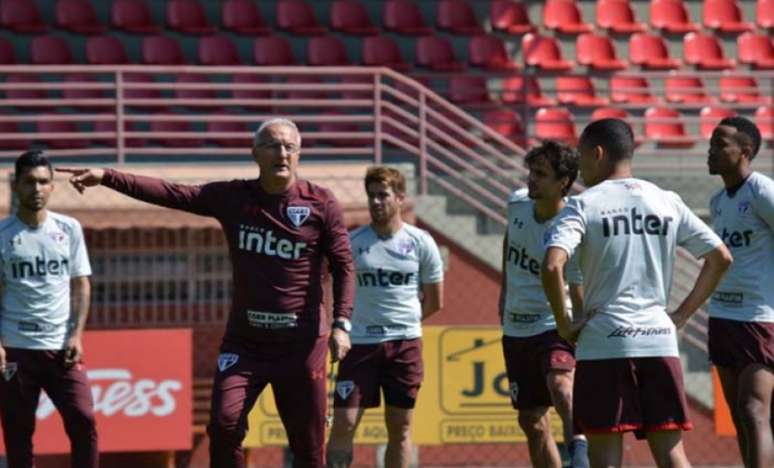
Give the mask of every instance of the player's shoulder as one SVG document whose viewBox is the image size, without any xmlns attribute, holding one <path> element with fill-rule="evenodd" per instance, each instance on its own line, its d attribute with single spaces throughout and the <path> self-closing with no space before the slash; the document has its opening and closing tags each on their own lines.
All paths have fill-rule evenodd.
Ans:
<svg viewBox="0 0 774 468">
<path fill-rule="evenodd" d="M 352 230 L 349 234 L 351 243 L 357 240 L 365 239 L 372 230 L 369 224 L 364 224 Z"/>
<path fill-rule="evenodd" d="M 709 202 L 710 206 L 713 206 L 719 202 L 723 197 L 726 192 L 726 188 L 721 188 L 717 190 L 711 195 Z"/>
<path fill-rule="evenodd" d="M 49 211 L 48 215 L 53 222 L 61 229 L 64 231 L 70 232 L 74 230 L 81 230 L 81 224 L 76 218 L 60 213 Z"/>
<path fill-rule="evenodd" d="M 19 222 L 18 218 L 14 215 L 10 215 L 0 220 L 0 235 L 3 235 L 19 227 Z"/>
<path fill-rule="evenodd" d="M 420 228 L 412 224 L 404 222 L 403 225 L 403 232 L 407 236 L 417 240 L 421 242 L 433 241 L 431 234 L 426 230 Z"/>
<path fill-rule="evenodd" d="M 755 198 L 774 200 L 774 180 L 758 172 L 753 172 L 750 176 L 748 180 L 749 187 L 752 195 Z"/>
<path fill-rule="evenodd" d="M 508 197 L 507 201 L 508 205 L 520 203 L 531 202 L 531 200 L 529 197 L 529 193 L 527 188 L 521 188 L 512 192 Z"/>
</svg>

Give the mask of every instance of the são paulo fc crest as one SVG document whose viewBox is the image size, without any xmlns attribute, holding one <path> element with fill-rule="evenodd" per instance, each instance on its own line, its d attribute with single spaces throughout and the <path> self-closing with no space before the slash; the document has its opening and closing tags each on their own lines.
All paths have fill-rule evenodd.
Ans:
<svg viewBox="0 0 774 468">
<path fill-rule="evenodd" d="M 306 220 L 309 216 L 311 211 L 309 207 L 301 206 L 288 206 L 286 210 L 288 217 L 291 221 L 296 227 L 300 227 Z"/>
<path fill-rule="evenodd" d="M 412 241 L 408 240 L 400 243 L 398 247 L 399 253 L 404 256 L 406 256 L 410 254 L 414 249 L 414 244 Z"/>
<path fill-rule="evenodd" d="M 741 214 L 745 214 L 749 212 L 751 207 L 751 203 L 748 201 L 743 201 L 738 204 L 738 213 Z"/>
<path fill-rule="evenodd" d="M 237 363 L 239 359 L 239 355 L 232 353 L 221 353 L 218 358 L 218 367 L 221 373 Z"/>
<path fill-rule="evenodd" d="M 349 380 L 347 381 L 340 381 L 336 383 L 336 390 L 337 394 L 342 398 L 340 399 L 346 400 L 354 390 L 354 385 L 353 381 Z"/>
<path fill-rule="evenodd" d="M 5 381 L 10 381 L 16 373 L 18 368 L 18 364 L 17 363 L 7 362 L 5 367 L 3 371 L 3 377 Z"/>
<path fill-rule="evenodd" d="M 511 398 L 514 403 L 517 401 L 519 391 L 519 387 L 517 383 L 518 382 L 512 381 L 510 384 L 509 389 L 509 393 Z"/>
</svg>

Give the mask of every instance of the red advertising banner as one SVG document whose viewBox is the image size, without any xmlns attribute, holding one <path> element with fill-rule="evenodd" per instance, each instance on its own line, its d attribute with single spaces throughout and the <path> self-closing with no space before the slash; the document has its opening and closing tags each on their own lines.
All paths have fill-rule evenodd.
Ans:
<svg viewBox="0 0 774 468">
<path fill-rule="evenodd" d="M 190 329 L 166 329 L 162 330 L 87 331 L 84 338 L 85 365 L 94 401 L 100 452 L 156 451 L 163 450 L 185 450 L 191 448 L 192 416 L 192 334 Z M 34 451 L 38 454 L 70 453 L 70 445 L 60 417 L 48 396 L 41 392 L 37 413 L 37 424 L 34 439 Z M 5 452 L 0 439 L 0 452 Z"/>
</svg>

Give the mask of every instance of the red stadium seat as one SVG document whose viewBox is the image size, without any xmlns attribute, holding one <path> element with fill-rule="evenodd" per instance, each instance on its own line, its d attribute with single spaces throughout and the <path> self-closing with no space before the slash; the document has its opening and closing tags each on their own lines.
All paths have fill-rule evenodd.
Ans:
<svg viewBox="0 0 774 468">
<path fill-rule="evenodd" d="M 471 106 L 489 104 L 490 100 L 486 77 L 479 75 L 470 75 L 466 74 L 452 76 L 449 80 L 448 97 L 450 101 L 458 104 Z"/>
<path fill-rule="evenodd" d="M 721 32 L 732 33 L 750 31 L 754 29 L 754 23 L 743 21 L 741 12 L 735 0 L 703 0 L 703 23 L 706 28 L 717 30 Z"/>
<path fill-rule="evenodd" d="M 628 34 L 646 31 L 646 24 L 637 21 L 628 0 L 598 0 L 596 7 L 596 24 L 601 28 L 615 33 Z"/>
<path fill-rule="evenodd" d="M 115 132 L 117 127 L 116 122 L 114 121 L 101 121 L 95 121 L 94 126 L 95 132 Z M 146 146 L 148 142 L 147 139 L 141 138 L 125 138 L 125 146 L 133 148 Z M 124 131 L 133 132 L 141 131 L 136 122 L 130 121 L 124 121 L 124 126 L 123 124 Z M 108 140 L 100 139 L 97 143 L 105 144 L 112 146 L 116 144 L 116 139 Z"/>
<path fill-rule="evenodd" d="M 128 58 L 123 44 L 118 37 L 110 36 L 95 36 L 87 38 L 86 47 L 86 54 L 87 62 L 92 65 L 118 65 L 128 63 Z"/>
<path fill-rule="evenodd" d="M 568 34 L 577 34 L 589 32 L 593 29 L 591 25 L 584 22 L 575 0 L 547 0 L 543 7 L 543 25 L 549 29 Z"/>
<path fill-rule="evenodd" d="M 230 92 L 232 97 L 236 100 L 267 99 L 272 99 L 272 92 L 268 89 L 242 89 L 232 88 Z M 265 75 L 237 73 L 233 75 L 232 81 L 234 84 L 245 85 L 267 84 L 271 81 L 270 77 Z"/>
<path fill-rule="evenodd" d="M 686 8 L 681 0 L 651 0 L 650 7 L 650 23 L 652 27 L 663 30 L 670 33 L 682 33 L 695 32 L 700 29 L 699 25 L 690 21 Z"/>
<path fill-rule="evenodd" d="M 651 107 L 647 109 L 645 113 L 644 136 L 646 139 L 651 140 L 660 146 L 675 147 L 689 147 L 694 144 L 694 140 L 686 132 L 683 124 L 680 118 L 680 114 L 677 110 L 670 108 Z"/>
<path fill-rule="evenodd" d="M 608 99 L 597 96 L 590 78 L 587 76 L 568 76 L 560 75 L 556 79 L 557 98 L 561 104 L 588 107 L 594 107 L 608 104 Z"/>
<path fill-rule="evenodd" d="M 574 145 L 577 144 L 577 135 L 574 122 L 571 113 L 566 109 L 559 106 L 554 108 L 541 108 L 536 112 L 535 119 L 535 136 L 539 139 L 543 140 L 548 139 L 557 140 L 566 144 Z"/>
<path fill-rule="evenodd" d="M 76 133 L 80 131 L 77 124 L 71 121 L 44 120 L 36 121 L 36 128 L 39 133 Z M 89 139 L 81 138 L 76 139 L 59 137 L 53 138 L 43 138 L 36 136 L 37 141 L 45 142 L 51 149 L 78 149 L 88 147 L 91 143 Z"/>
<path fill-rule="evenodd" d="M 0 4 L 0 26 L 10 29 L 18 33 L 28 33 L 35 34 L 47 31 L 48 27 L 43 21 L 35 0 L 3 0 Z"/>
<path fill-rule="evenodd" d="M 625 109 L 614 107 L 602 107 L 594 110 L 591 116 L 591 122 L 595 121 L 605 119 L 613 118 L 628 121 L 630 117 L 629 113 Z"/>
<path fill-rule="evenodd" d="M 681 67 L 681 61 L 670 57 L 667 47 L 663 39 L 659 36 L 653 35 L 646 33 L 638 33 L 631 36 L 629 43 L 629 55 L 632 63 L 640 66 L 645 69 L 662 70 L 675 69 Z"/>
<path fill-rule="evenodd" d="M 711 136 L 714 129 L 721 120 L 728 117 L 732 117 L 738 114 L 732 109 L 708 106 L 701 109 L 700 114 L 700 136 L 705 139 L 709 139 Z"/>
<path fill-rule="evenodd" d="M 533 76 L 528 76 L 525 83 L 524 75 L 513 75 L 502 80 L 500 97 L 501 103 L 519 105 L 524 103 L 525 96 L 529 106 L 537 107 L 544 106 L 551 106 L 556 104 L 555 100 L 542 94 L 539 82 L 537 78 Z"/>
<path fill-rule="evenodd" d="M 504 137 L 520 146 L 526 146 L 527 142 L 525 129 L 520 115 L 512 110 L 502 109 L 496 109 L 484 113 L 482 122 Z"/>
<path fill-rule="evenodd" d="M 699 77 L 691 76 L 670 76 L 665 79 L 665 100 L 671 103 L 690 104 L 703 104 L 710 103 L 714 100 L 707 95 L 702 81 Z"/>
<path fill-rule="evenodd" d="M 433 33 L 433 29 L 427 26 L 417 5 L 411 0 L 390 0 L 384 3 L 382 18 L 383 18 L 383 25 L 386 30 L 405 35 L 424 35 Z"/>
<path fill-rule="evenodd" d="M 336 0 L 330 7 L 330 25 L 333 30 L 355 35 L 371 35 L 376 34 L 380 31 L 373 24 L 363 4 L 358 0 Z"/>
<path fill-rule="evenodd" d="M 610 39 L 606 36 L 596 35 L 592 33 L 586 33 L 578 36 L 576 43 L 576 58 L 578 63 L 596 70 L 612 71 L 625 69 L 628 65 L 626 61 L 618 59 L 615 49 Z"/>
<path fill-rule="evenodd" d="M 719 81 L 720 95 L 720 100 L 724 102 L 746 104 L 759 104 L 765 102 L 766 98 L 762 97 L 759 91 L 757 82 L 755 78 L 751 76 L 740 76 L 728 75 L 720 77 Z"/>
<path fill-rule="evenodd" d="M 437 3 L 436 18 L 436 26 L 440 29 L 459 35 L 476 35 L 485 32 L 479 23 L 471 6 L 464 0 L 441 0 Z"/>
<path fill-rule="evenodd" d="M 345 132 L 353 133 L 366 131 L 358 122 L 331 120 L 319 122 L 318 131 L 322 133 Z M 362 136 L 363 137 L 347 136 L 339 136 L 332 138 L 320 138 L 317 144 L 326 144 L 338 147 L 361 147 L 371 145 L 373 141 L 372 137 Z M 327 114 L 332 117 L 341 117 L 347 115 L 334 111 Z"/>
<path fill-rule="evenodd" d="M 153 65 L 175 65 L 184 64 L 185 62 L 181 45 L 174 37 L 161 35 L 143 37 L 142 46 L 142 60 L 144 64 Z"/>
<path fill-rule="evenodd" d="M 760 106 L 755 113 L 755 120 L 756 124 L 760 130 L 762 138 L 766 140 L 774 140 L 774 107 L 770 106 Z"/>
<path fill-rule="evenodd" d="M 369 75 L 344 75 L 337 81 L 344 87 L 355 85 L 368 85 L 371 89 L 366 90 L 358 89 L 340 89 L 340 95 L 342 99 L 373 99 L 374 93 L 372 88 L 374 83 L 374 78 Z"/>
<path fill-rule="evenodd" d="M 197 0 L 169 0 L 166 6 L 166 16 L 167 26 L 171 29 L 186 34 L 211 34 L 215 32 L 216 28 L 210 25 L 203 8 Z"/>
<path fill-rule="evenodd" d="M 7 99 L 46 99 L 48 96 L 47 90 L 33 88 L 8 89 L 4 91 Z M 26 74 L 10 74 L 6 76 L 5 81 L 7 83 L 40 83 L 40 77 L 37 75 L 24 73 Z"/>
<path fill-rule="evenodd" d="M 267 36 L 265 37 L 257 38 L 254 43 L 253 53 L 255 65 L 270 66 L 296 65 L 296 60 L 293 54 L 290 43 L 287 38 L 280 36 Z"/>
<path fill-rule="evenodd" d="M 279 92 L 277 97 L 289 99 L 326 99 L 330 98 L 330 94 L 327 90 L 313 89 L 305 89 L 301 87 L 304 85 L 313 85 L 318 86 L 325 83 L 321 77 L 316 75 L 289 75 L 283 84 L 289 85 L 289 89 Z"/>
<path fill-rule="evenodd" d="M 336 36 L 320 36 L 310 38 L 307 43 L 307 63 L 312 66 L 346 66 L 352 63 L 347 53 L 344 43 Z"/>
<path fill-rule="evenodd" d="M 419 66 L 425 67 L 435 71 L 460 71 L 464 69 L 465 65 L 457 60 L 454 50 L 450 41 L 444 37 L 440 36 L 427 36 L 419 38 L 416 42 L 416 61 Z"/>
<path fill-rule="evenodd" d="M 207 132 L 224 132 L 248 134 L 249 130 L 247 124 L 242 121 L 210 121 L 206 123 Z M 252 148 L 252 140 L 249 136 L 241 137 L 208 137 L 208 140 L 222 147 L 237 148 L 243 148 L 248 149 Z"/>
<path fill-rule="evenodd" d="M 73 60 L 68 41 L 62 37 L 46 35 L 48 36 L 38 36 L 33 38 L 30 45 L 31 55 L 31 62 L 36 65 L 57 65 L 72 64 Z"/>
<path fill-rule="evenodd" d="M 76 33 L 87 34 L 101 34 L 105 32 L 106 27 L 98 22 L 95 10 L 89 0 L 58 0 L 56 7 L 56 22 L 59 27 Z"/>
<path fill-rule="evenodd" d="M 522 37 L 522 52 L 524 59 L 526 65 L 536 67 L 543 70 L 556 71 L 568 71 L 574 67 L 574 63 L 563 59 L 558 43 L 555 38 L 534 33 L 529 33 Z"/>
<path fill-rule="evenodd" d="M 25 139 L 14 139 L 12 140 L 0 139 L 0 149 L 5 150 L 25 150 L 29 148 L 31 142 Z M 4 121 L 0 120 L 0 134 L 11 135 L 19 135 L 21 131 L 17 122 L 13 121 Z M 0 115 L 7 117 L 6 113 L 0 113 Z"/>
<path fill-rule="evenodd" d="M 0 36 L 0 65 L 17 64 L 16 59 L 14 47 L 12 43 L 6 39 Z"/>
<path fill-rule="evenodd" d="M 271 30 L 264 20 L 258 8 L 252 0 L 228 0 L 222 4 L 222 25 L 224 29 L 242 34 L 251 35 L 260 35 L 269 34 Z"/>
<path fill-rule="evenodd" d="M 111 11 L 111 23 L 113 28 L 121 29 L 131 33 L 142 34 L 154 34 L 160 31 L 159 26 L 155 24 L 152 18 L 150 10 L 145 0 L 114 0 Z"/>
<path fill-rule="evenodd" d="M 225 66 L 242 64 L 236 45 L 229 35 L 213 35 L 200 38 L 198 46 L 198 60 L 202 65 Z"/>
<path fill-rule="evenodd" d="M 765 29 L 774 29 L 774 0 L 758 0 L 756 4 L 756 19 L 759 27 Z"/>
<path fill-rule="evenodd" d="M 326 30 L 318 21 L 313 9 L 303 0 L 279 0 L 276 5 L 276 15 L 277 27 L 280 29 L 296 35 L 314 35 L 323 34 Z"/>
<path fill-rule="evenodd" d="M 102 89 L 83 89 L 65 88 L 63 91 L 63 98 L 68 99 L 97 99 L 106 97 L 106 91 Z M 73 73 L 65 75 L 65 81 L 69 83 L 96 83 L 97 81 L 94 74 L 84 73 Z M 83 107 L 79 107 L 80 109 L 84 109 Z"/>
<path fill-rule="evenodd" d="M 126 99 L 156 99 L 161 97 L 161 92 L 159 89 L 151 88 L 132 88 L 130 89 L 125 89 L 123 97 Z M 151 75 L 146 73 L 132 72 L 124 73 L 123 78 L 124 82 L 133 84 L 142 83 L 155 83 L 155 78 Z"/>
<path fill-rule="evenodd" d="M 750 65 L 757 69 L 765 69 L 767 70 L 774 69 L 774 40 L 768 35 L 764 34 L 744 33 L 737 38 L 737 53 L 740 62 Z"/>
<path fill-rule="evenodd" d="M 621 76 L 613 76 L 610 81 L 609 85 L 611 101 L 616 103 L 637 104 L 651 104 L 659 102 L 659 99 L 651 94 L 650 87 L 648 81 L 644 77 Z"/>
<path fill-rule="evenodd" d="M 492 0 L 490 4 L 490 19 L 492 27 L 495 31 L 511 34 L 522 34 L 535 31 L 536 27 L 531 21 L 528 15 L 527 9 L 522 2 L 514 0 Z"/>
<path fill-rule="evenodd" d="M 164 120 L 158 121 L 155 120 L 150 122 L 150 132 L 187 132 L 193 135 L 200 135 L 200 133 L 193 131 L 189 122 L 185 121 Z M 153 139 L 158 144 L 169 147 L 199 147 L 204 145 L 204 140 L 200 138 L 165 137 L 157 137 Z"/>
<path fill-rule="evenodd" d="M 468 55 L 470 65 L 492 71 L 513 71 L 518 69 L 519 65 L 509 56 L 504 41 L 498 37 L 491 35 L 479 35 L 471 39 L 468 44 Z"/>
<path fill-rule="evenodd" d="M 693 65 L 698 69 L 707 70 L 722 70 L 735 68 L 736 64 L 735 60 L 725 58 L 721 44 L 715 36 L 698 33 L 688 33 L 684 38 L 683 46 L 684 48 L 684 60 L 686 64 Z"/>
<path fill-rule="evenodd" d="M 390 37 L 386 36 L 372 36 L 364 38 L 361 43 L 362 50 L 361 51 L 362 62 L 364 66 L 384 66 L 392 68 L 399 71 L 406 71 L 412 68 L 412 65 L 406 62 L 397 43 Z"/>
<path fill-rule="evenodd" d="M 197 88 L 176 88 L 174 91 L 175 98 L 180 99 L 217 99 L 217 91 L 213 89 Z M 208 84 L 211 82 L 206 75 L 195 73 L 185 73 L 177 75 L 176 79 L 176 83 L 186 85 Z M 191 106 L 196 108 L 210 110 L 214 109 L 217 107 L 209 106 Z"/>
</svg>

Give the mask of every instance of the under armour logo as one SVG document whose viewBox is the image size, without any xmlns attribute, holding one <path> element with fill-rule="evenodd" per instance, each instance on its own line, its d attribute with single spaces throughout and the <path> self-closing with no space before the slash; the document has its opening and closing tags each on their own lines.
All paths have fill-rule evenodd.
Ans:
<svg viewBox="0 0 774 468">
<path fill-rule="evenodd" d="M 326 377 L 326 374 L 325 369 L 321 369 L 317 370 L 312 370 L 311 372 L 311 376 L 312 380 L 317 380 L 322 379 Z"/>
</svg>

